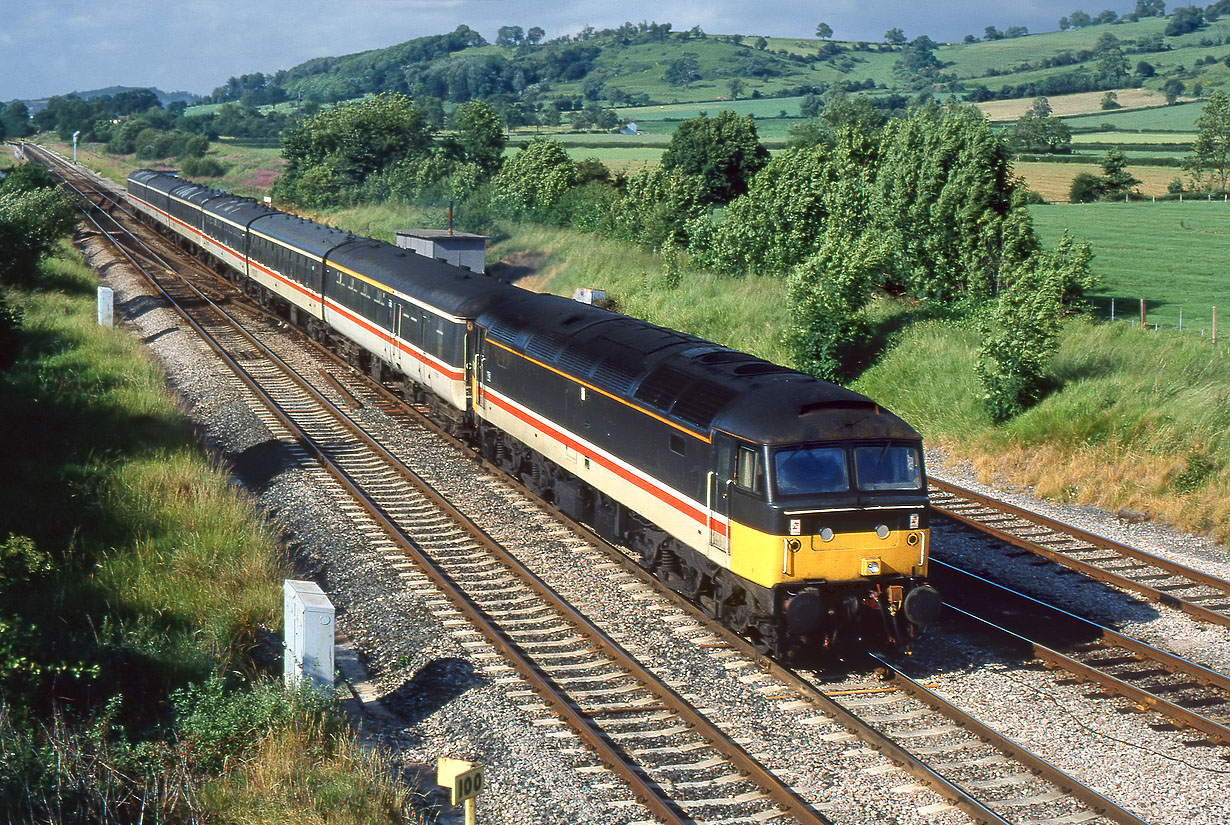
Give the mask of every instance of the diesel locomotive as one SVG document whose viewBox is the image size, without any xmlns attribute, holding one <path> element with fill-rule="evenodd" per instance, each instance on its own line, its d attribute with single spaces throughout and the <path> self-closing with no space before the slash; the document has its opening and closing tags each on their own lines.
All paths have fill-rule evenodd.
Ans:
<svg viewBox="0 0 1230 825">
<path fill-rule="evenodd" d="M 143 170 L 128 177 L 128 198 L 138 211 L 208 258 L 282 317 L 429 410 L 453 433 L 470 441 L 484 456 L 572 517 L 635 552 L 648 570 L 729 626 L 781 658 L 866 643 L 903 642 L 935 619 L 941 600 L 926 582 L 929 538 L 927 487 L 920 436 L 904 421 L 858 393 L 699 338 L 565 298 L 536 293 L 378 241 L 365 239 L 167 174 Z"/>
</svg>

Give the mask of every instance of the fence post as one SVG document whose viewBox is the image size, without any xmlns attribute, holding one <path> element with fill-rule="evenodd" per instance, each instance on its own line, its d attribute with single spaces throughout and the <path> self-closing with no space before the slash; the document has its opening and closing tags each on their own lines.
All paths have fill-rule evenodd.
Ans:
<svg viewBox="0 0 1230 825">
<path fill-rule="evenodd" d="M 1217 341 L 1217 310 L 1215 305 L 1212 311 L 1212 343 L 1215 348 Z"/>
<path fill-rule="evenodd" d="M 1142 298 L 1140 300 L 1140 321 L 1142 329 L 1145 328 L 1146 322 L 1146 299 Z"/>
</svg>

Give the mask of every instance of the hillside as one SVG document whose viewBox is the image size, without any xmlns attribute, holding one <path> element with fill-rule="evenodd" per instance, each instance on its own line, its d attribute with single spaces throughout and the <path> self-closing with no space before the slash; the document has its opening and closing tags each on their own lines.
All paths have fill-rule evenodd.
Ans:
<svg viewBox="0 0 1230 825">
<path fill-rule="evenodd" d="M 1198 28 L 1178 35 L 1172 18 L 1154 18 L 997 39 L 967 38 L 967 42 L 937 45 L 924 36 L 894 44 L 707 34 L 698 28 L 672 32 L 670 24 L 627 24 L 617 29 L 589 30 L 544 42 L 526 39 L 495 46 L 464 25 L 451 33 L 419 38 L 386 48 L 337 57 L 320 57 L 271 75 L 245 73 L 215 90 L 212 99 L 270 103 L 299 97 L 324 103 L 390 90 L 455 102 L 497 96 L 567 110 L 591 100 L 610 105 L 645 105 L 797 96 L 834 87 L 877 94 L 953 94 L 977 101 L 1140 87 L 1158 92 L 1171 81 L 1196 95 L 1230 85 L 1230 38 L 1224 25 L 1211 10 Z"/>
<path fill-rule="evenodd" d="M 133 92 L 147 89 L 155 94 L 163 106 L 180 101 L 190 104 L 194 103 L 200 99 L 199 95 L 185 91 L 165 92 L 155 87 L 142 87 L 112 86 L 104 88 L 86 91 L 74 91 L 67 94 L 89 101 L 99 97 L 113 96 L 126 92 Z M 32 115 L 46 108 L 50 98 L 23 100 Z"/>
</svg>

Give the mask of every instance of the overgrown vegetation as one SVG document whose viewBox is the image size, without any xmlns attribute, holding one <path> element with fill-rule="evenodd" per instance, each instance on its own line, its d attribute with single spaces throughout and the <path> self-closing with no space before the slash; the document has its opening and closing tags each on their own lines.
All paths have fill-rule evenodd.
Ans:
<svg viewBox="0 0 1230 825">
<path fill-rule="evenodd" d="M 0 463 L 10 481 L 0 502 L 0 819 L 14 823 L 71 822 L 357 822 L 402 822 L 401 794 L 342 726 L 330 701 L 285 695 L 266 675 L 272 664 L 253 658 L 260 637 L 276 630 L 284 562 L 260 514 L 237 497 L 223 469 L 204 457 L 138 339 L 96 325 L 93 276 L 65 245 L 39 262 L 27 253 L 0 278 L 1 316 L 21 319 L 0 336 L 8 350 L 0 377 Z M 304 777 L 335 792 L 301 796 L 288 781 Z M 63 231 L 54 207 L 36 234 L 48 241 Z M 38 178 L 34 172 L 10 174 L 3 188 Z"/>
</svg>

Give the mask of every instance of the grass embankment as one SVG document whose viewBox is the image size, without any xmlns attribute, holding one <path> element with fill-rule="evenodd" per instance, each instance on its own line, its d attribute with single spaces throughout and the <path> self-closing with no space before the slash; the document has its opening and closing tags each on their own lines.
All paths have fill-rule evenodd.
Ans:
<svg viewBox="0 0 1230 825">
<path fill-rule="evenodd" d="M 972 371 L 980 341 L 971 326 L 932 322 L 911 326 L 885 356 L 857 381 L 857 388 L 887 404 L 920 429 L 931 444 L 944 447 L 954 459 L 971 461 L 983 479 L 996 484 L 1034 487 L 1038 495 L 1060 501 L 1094 505 L 1113 511 L 1132 510 L 1197 533 L 1207 533 L 1223 543 L 1230 541 L 1230 360 L 1224 346 L 1214 353 L 1206 341 L 1075 319 L 1066 323 L 1052 368 L 1054 389 L 1040 404 L 1002 427 L 991 426 L 980 406 L 981 389 Z"/>
<path fill-rule="evenodd" d="M 5 493 L 0 499 L 0 682 L 4 704 L 0 719 L 0 803 L 7 822 L 76 820 L 125 821 L 314 822 L 358 823 L 400 821 L 399 795 L 329 710 L 292 701 L 266 683 L 251 655 L 260 627 L 279 627 L 280 581 L 287 571 L 276 538 L 252 505 L 237 494 L 224 469 L 204 455 L 138 338 L 96 325 L 95 277 L 68 246 L 19 286 L 5 288 L 7 300 L 25 314 L 17 363 L 0 377 L 0 467 L 4 467 Z M 245 674 L 250 689 L 206 680 L 222 672 Z M 176 705 L 171 691 L 186 688 Z"/>
</svg>

